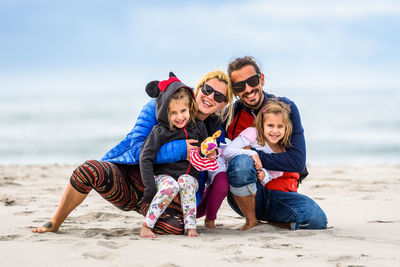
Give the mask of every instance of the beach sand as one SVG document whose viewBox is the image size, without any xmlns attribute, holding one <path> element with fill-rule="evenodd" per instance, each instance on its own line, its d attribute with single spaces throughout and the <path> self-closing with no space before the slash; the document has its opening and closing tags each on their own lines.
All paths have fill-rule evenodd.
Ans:
<svg viewBox="0 0 400 267">
<path fill-rule="evenodd" d="M 264 223 L 244 233 L 238 230 L 245 221 L 233 212 L 225 200 L 220 210 L 217 222 L 218 230 L 208 230 L 203 227 L 204 219 L 198 220 L 200 238 L 189 238 L 185 236 L 159 236 L 155 240 L 141 239 L 139 233 L 143 217 L 137 213 L 121 211 L 102 199 L 95 191 L 91 192 L 83 204 L 74 210 L 57 233 L 33 234 L 30 229 L 47 221 L 55 211 L 64 188 L 75 166 L 67 165 L 2 165 L 0 169 L 0 254 L 1 266 L 179 266 L 241 266 L 245 265 L 280 266 L 400 266 L 400 166 L 341 167 L 337 166 L 321 167 L 308 166 L 310 176 L 300 185 L 299 192 L 307 195 L 316 200 L 327 214 L 329 228 L 325 230 L 305 230 L 291 231 Z"/>
</svg>

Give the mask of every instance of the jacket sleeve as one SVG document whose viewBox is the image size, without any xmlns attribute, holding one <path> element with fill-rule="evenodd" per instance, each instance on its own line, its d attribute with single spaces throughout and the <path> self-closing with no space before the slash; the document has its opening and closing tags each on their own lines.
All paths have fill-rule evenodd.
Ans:
<svg viewBox="0 0 400 267">
<path fill-rule="evenodd" d="M 130 138 L 131 142 L 130 145 L 131 153 L 132 157 L 139 161 L 140 151 L 145 140 L 152 130 L 154 126 L 158 124 L 156 117 L 155 102 L 154 98 L 144 106 L 144 107 L 139 115 L 136 123 L 133 129 L 130 134 L 132 137 Z M 187 148 L 185 140 L 176 140 L 165 144 L 161 147 L 159 151 L 155 160 L 155 164 L 160 164 L 176 162 L 186 159 L 187 154 Z"/>
<path fill-rule="evenodd" d="M 154 175 L 154 171 L 153 166 L 156 155 L 159 149 L 160 140 L 159 139 L 160 135 L 159 128 L 156 126 L 150 133 L 148 137 L 144 142 L 140 154 L 139 166 L 144 187 L 144 191 L 142 200 L 146 203 L 150 203 L 157 191 Z"/>
<path fill-rule="evenodd" d="M 304 131 L 302 126 L 299 112 L 297 106 L 291 101 L 286 98 L 282 98 L 283 101 L 289 102 L 291 110 L 290 117 L 292 123 L 293 129 L 292 135 L 290 141 L 292 146 L 282 153 L 276 153 L 270 154 L 257 150 L 264 168 L 271 170 L 291 172 L 301 172 L 305 169 L 306 157 L 306 147 L 304 135 Z"/>
<path fill-rule="evenodd" d="M 246 154 L 251 157 L 252 156 L 258 153 L 252 150 L 244 149 L 244 147 L 249 146 L 251 145 L 250 141 L 246 138 L 240 135 L 237 137 L 231 142 L 226 146 L 223 152 L 223 156 L 226 161 L 230 162 L 235 156 L 243 154 Z"/>
</svg>

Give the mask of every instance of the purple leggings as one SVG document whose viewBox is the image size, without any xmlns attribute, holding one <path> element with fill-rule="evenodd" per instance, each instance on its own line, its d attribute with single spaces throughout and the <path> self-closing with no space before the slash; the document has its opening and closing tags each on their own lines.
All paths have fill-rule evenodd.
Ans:
<svg viewBox="0 0 400 267">
<path fill-rule="evenodd" d="M 205 215 L 207 219 L 211 220 L 215 220 L 217 217 L 217 213 L 223 201 L 227 195 L 229 191 L 229 184 L 228 177 L 226 172 L 219 172 L 215 177 L 212 184 L 205 190 L 201 201 L 197 208 L 197 219 Z"/>
</svg>

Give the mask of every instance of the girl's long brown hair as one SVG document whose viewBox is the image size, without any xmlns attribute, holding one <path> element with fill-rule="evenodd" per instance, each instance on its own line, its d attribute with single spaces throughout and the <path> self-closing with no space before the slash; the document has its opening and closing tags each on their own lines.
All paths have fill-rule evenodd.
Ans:
<svg viewBox="0 0 400 267">
<path fill-rule="evenodd" d="M 285 133 L 283 139 L 279 140 L 278 144 L 286 148 L 291 146 L 290 142 L 290 138 L 292 133 L 292 124 L 290 118 L 290 106 L 282 101 L 281 101 L 276 98 L 268 100 L 266 104 L 262 107 L 258 114 L 254 123 L 254 127 L 256 128 L 258 133 L 257 136 L 257 140 L 258 144 L 264 146 L 267 140 L 264 135 L 264 119 L 267 114 L 283 114 L 283 122 L 285 126 Z"/>
</svg>

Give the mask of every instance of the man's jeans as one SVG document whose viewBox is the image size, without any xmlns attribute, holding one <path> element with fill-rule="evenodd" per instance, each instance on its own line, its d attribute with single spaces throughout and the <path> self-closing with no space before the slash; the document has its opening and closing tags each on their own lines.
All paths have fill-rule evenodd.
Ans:
<svg viewBox="0 0 400 267">
<path fill-rule="evenodd" d="M 231 187 L 231 191 L 228 195 L 228 203 L 235 212 L 242 216 L 243 215 L 235 201 L 232 194 L 240 196 L 250 195 L 256 192 L 256 216 L 258 220 L 281 223 L 290 223 L 291 230 L 304 229 L 326 229 L 327 225 L 327 219 L 325 214 L 315 201 L 304 195 L 294 192 L 287 192 L 271 190 L 265 188 L 257 181 L 256 172 L 254 166 L 254 161 L 247 155 L 237 155 L 230 163 L 227 171 Z"/>
</svg>

